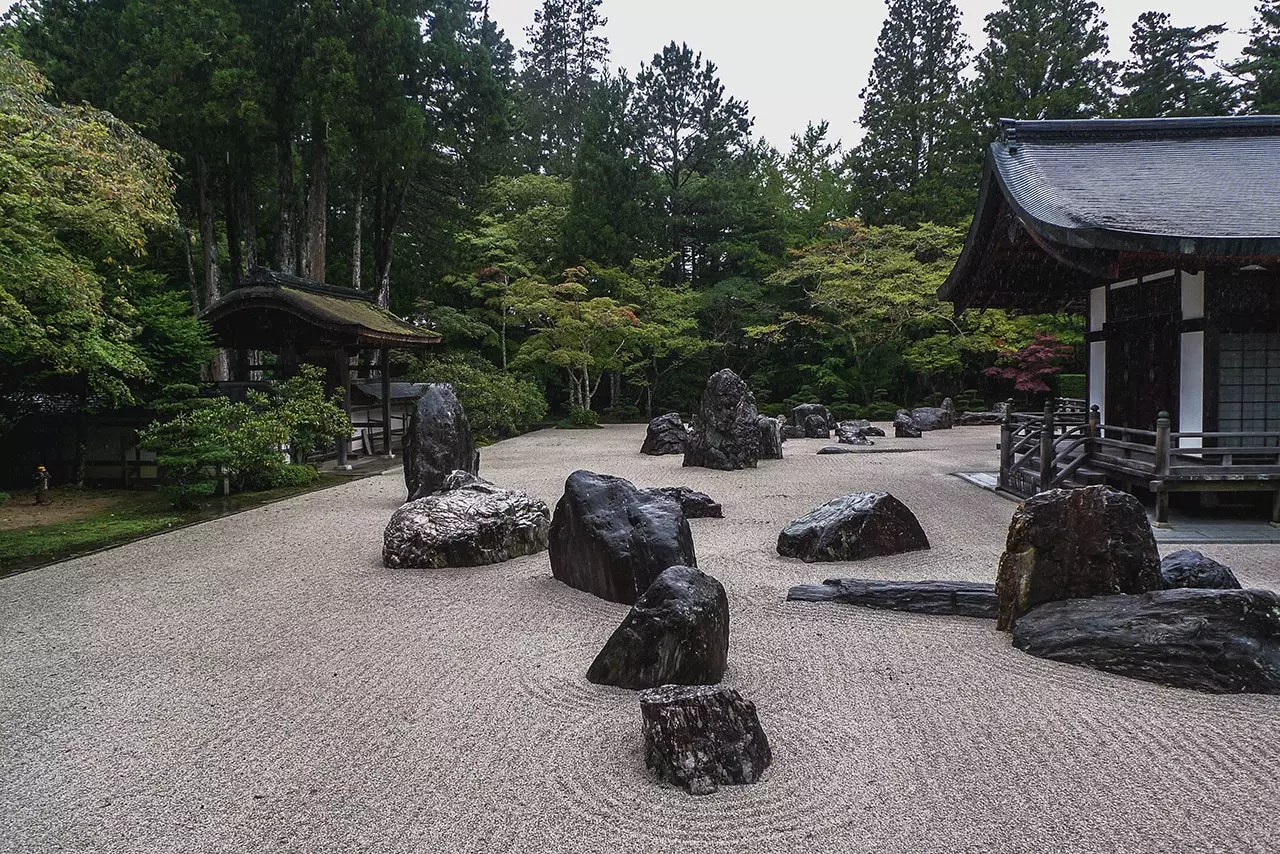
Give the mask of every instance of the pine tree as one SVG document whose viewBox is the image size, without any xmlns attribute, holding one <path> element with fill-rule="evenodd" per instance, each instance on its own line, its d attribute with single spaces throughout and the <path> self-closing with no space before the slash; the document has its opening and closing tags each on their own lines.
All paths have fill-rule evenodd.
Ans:
<svg viewBox="0 0 1280 854">
<path fill-rule="evenodd" d="M 823 121 L 818 124 L 809 123 L 804 133 L 792 135 L 790 151 L 780 159 L 779 170 L 784 184 L 792 235 L 798 243 L 815 238 L 827 222 L 847 215 L 850 202 L 849 174 L 842 155 L 840 141 L 829 142 L 829 122 Z"/>
<path fill-rule="evenodd" d="M 535 12 L 534 23 L 524 30 L 530 46 L 520 52 L 523 67 L 519 80 L 523 100 L 525 164 L 530 170 L 565 175 L 570 174 L 579 139 L 581 122 L 594 86 L 604 72 L 609 53 L 607 39 L 598 33 L 608 21 L 598 10 L 602 0 L 544 0 L 542 7 Z"/>
<path fill-rule="evenodd" d="M 1109 42 L 1101 8 L 1095 0 L 1005 0 L 1005 7 L 986 16 L 985 31 L 989 41 L 976 59 L 977 78 L 971 91 L 972 120 L 982 133 L 984 144 L 996 135 L 1000 118 L 1035 119 L 1097 118 L 1111 113 L 1118 64 L 1105 58 Z"/>
<path fill-rule="evenodd" d="M 962 216 L 967 199 L 960 178 L 952 167 L 957 154 L 957 137 L 962 118 L 961 77 L 970 50 L 962 32 L 960 14 L 952 0 L 887 0 L 888 14 L 881 31 L 869 82 L 860 95 L 865 100 L 861 123 L 866 132 L 855 158 L 864 216 L 871 223 L 914 224 L 923 221 L 951 222 Z"/>
<path fill-rule="evenodd" d="M 1245 112 L 1256 114 L 1280 114 L 1280 0 L 1260 0 L 1252 26 L 1249 32 L 1250 40 L 1244 49 L 1241 60 L 1229 67 L 1230 73 L 1243 77 L 1242 98 Z"/>
<path fill-rule="evenodd" d="M 1120 97 L 1118 113 L 1126 117 L 1198 116 L 1228 115 L 1233 111 L 1236 99 L 1233 88 L 1221 73 L 1206 74 L 1203 66 L 1214 58 L 1219 38 L 1226 30 L 1225 25 L 1210 25 L 1197 28 L 1172 26 L 1167 12 L 1144 12 L 1134 24 L 1131 39 L 1131 57 L 1124 67 L 1120 82 L 1127 91 Z"/>
</svg>

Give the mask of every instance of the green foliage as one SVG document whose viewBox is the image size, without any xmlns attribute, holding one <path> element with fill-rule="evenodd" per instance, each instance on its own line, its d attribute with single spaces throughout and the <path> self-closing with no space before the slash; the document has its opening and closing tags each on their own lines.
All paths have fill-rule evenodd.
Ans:
<svg viewBox="0 0 1280 854">
<path fill-rule="evenodd" d="M 426 356 L 414 363 L 409 374 L 415 381 L 451 384 L 467 414 L 474 434 L 483 441 L 491 441 L 525 432 L 542 422 L 547 413 L 547 404 L 540 387 L 534 382 L 520 375 L 504 372 L 478 355 L 462 353 Z"/>
<path fill-rule="evenodd" d="M 324 370 L 314 365 L 303 365 L 296 376 L 276 386 L 270 399 L 257 401 L 261 407 L 272 412 L 286 429 L 288 446 L 295 461 L 304 462 L 316 451 L 335 442 L 341 437 L 350 435 L 353 426 L 343 410 L 340 396 L 336 393 L 326 399 L 323 386 Z"/>
<path fill-rule="evenodd" d="M 1280 114 L 1280 0 L 1259 0 L 1252 26 L 1248 31 L 1249 41 L 1243 50 L 1241 59 L 1228 68 L 1230 73 L 1243 79 L 1242 96 L 1244 111 L 1248 113 L 1270 115 Z"/>
<path fill-rule="evenodd" d="M 4 506 L 4 503 L 8 501 L 10 497 L 8 493 L 0 492 L 0 506 Z"/>
<path fill-rule="evenodd" d="M 1131 41 L 1131 57 L 1125 65 L 1120 81 L 1127 91 L 1119 98 L 1118 113 L 1125 117 L 1204 116 L 1228 115 L 1233 112 L 1237 101 L 1234 88 L 1221 72 L 1206 73 L 1203 68 L 1214 60 L 1219 36 L 1226 32 L 1225 24 L 1199 27 L 1175 27 L 1170 22 L 1170 16 L 1163 12 L 1144 12 L 1133 26 Z"/>
<path fill-rule="evenodd" d="M 298 488 L 312 485 L 320 481 L 320 473 L 314 466 L 303 463 L 293 463 L 281 467 L 271 472 L 269 488 Z"/>
<path fill-rule="evenodd" d="M 1063 374 L 1056 375 L 1054 384 L 1057 396 L 1069 398 L 1084 399 L 1088 398 L 1087 387 L 1087 374 Z"/>
<path fill-rule="evenodd" d="M 599 427 L 599 415 L 593 410 L 581 407 L 572 407 L 567 418 L 557 423 L 557 429 L 593 429 Z"/>
</svg>

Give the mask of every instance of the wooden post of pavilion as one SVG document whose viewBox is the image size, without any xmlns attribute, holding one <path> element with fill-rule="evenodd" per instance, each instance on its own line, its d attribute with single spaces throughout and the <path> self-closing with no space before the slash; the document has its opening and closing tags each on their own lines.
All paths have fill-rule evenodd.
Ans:
<svg viewBox="0 0 1280 854">
<path fill-rule="evenodd" d="M 381 411 L 383 427 L 382 438 L 382 453 L 385 458 L 392 458 L 391 431 L 391 386 L 390 359 L 390 348 L 382 347 L 379 353 L 379 358 L 381 370 Z"/>
<path fill-rule="evenodd" d="M 350 354 L 344 349 L 339 349 L 337 353 L 337 365 L 338 389 L 341 396 L 343 410 L 349 419 L 351 411 L 350 384 Z M 351 469 L 348 460 L 348 452 L 350 440 L 350 432 L 339 438 L 336 451 L 337 457 L 336 465 L 340 469 Z"/>
</svg>

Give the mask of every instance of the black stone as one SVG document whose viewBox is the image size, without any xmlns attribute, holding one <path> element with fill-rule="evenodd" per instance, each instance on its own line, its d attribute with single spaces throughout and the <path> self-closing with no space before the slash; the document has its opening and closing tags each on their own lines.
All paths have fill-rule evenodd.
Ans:
<svg viewBox="0 0 1280 854">
<path fill-rule="evenodd" d="M 486 481 L 479 481 L 466 485 L 460 485 L 406 503 L 394 513 L 384 532 L 383 563 L 390 568 L 434 568 L 479 566 L 502 562 L 519 556 L 537 553 L 547 548 L 550 514 L 546 504 L 521 492 L 498 488 Z"/>
<path fill-rule="evenodd" d="M 781 431 L 783 439 L 798 439 L 805 438 L 805 432 L 803 428 L 788 424 L 782 427 Z"/>
<path fill-rule="evenodd" d="M 1028 611 L 1047 602 L 1072 598 L 1139 593 L 1163 588 L 1155 542 L 1143 505 L 1131 495 L 1104 485 L 1081 488 L 1050 490 L 1027 499 L 1015 512 L 1008 531 L 1006 546 L 999 563 L 997 586 L 1000 608 L 998 628 L 1009 631 Z"/>
<path fill-rule="evenodd" d="M 994 619 L 997 615 L 997 601 L 994 585 L 973 582 L 928 580 L 911 582 L 852 579 L 828 579 L 821 584 L 793 586 L 788 593 L 787 600 L 817 602 L 830 601 L 872 608 L 940 615 L 954 615 Z"/>
<path fill-rule="evenodd" d="M 830 434 L 829 424 L 827 418 L 821 414 L 815 413 L 807 416 L 802 425 L 805 438 L 818 438 L 825 439 L 829 438 Z"/>
<path fill-rule="evenodd" d="M 1271 591 L 1179 588 L 1138 594 L 1072 599 L 1043 604 L 1019 618 L 1013 632 L 1013 645 L 1032 655 L 1174 686 L 1215 693 L 1251 693 L 1280 694 L 1280 597 Z"/>
<path fill-rule="evenodd" d="M 840 444 L 858 446 L 873 446 L 875 443 L 865 434 L 859 433 L 850 435 L 846 434 L 838 434 L 837 440 Z"/>
<path fill-rule="evenodd" d="M 804 429 L 809 418 L 815 415 L 821 416 L 828 431 L 835 427 L 835 420 L 828 409 L 824 405 L 812 403 L 795 406 L 792 411 L 793 423 L 798 427 Z"/>
<path fill-rule="evenodd" d="M 1160 571 L 1165 588 L 1241 589 L 1242 586 L 1230 568 L 1210 558 L 1195 550 L 1183 549 L 1165 556 L 1160 563 Z"/>
<path fill-rule="evenodd" d="M 886 435 L 885 431 L 881 428 L 873 425 L 865 427 L 860 430 L 864 436 L 873 437 L 885 437 Z"/>
<path fill-rule="evenodd" d="M 828 455 L 845 454 L 860 453 L 855 448 L 844 445 L 832 445 L 830 446 L 825 446 L 816 452 L 817 455 Z"/>
<path fill-rule="evenodd" d="M 953 413 L 941 407 L 920 407 L 912 410 L 910 414 L 913 422 L 922 431 L 928 431 L 952 429 L 953 425 Z"/>
<path fill-rule="evenodd" d="M 963 412 L 956 420 L 956 426 L 995 426 L 1003 423 L 1004 415 L 998 412 L 970 412 Z"/>
<path fill-rule="evenodd" d="M 783 441 L 780 423 L 777 419 L 762 415 L 757 419 L 760 431 L 760 459 L 783 459 L 782 445 Z"/>
<path fill-rule="evenodd" d="M 864 492 L 846 495 L 833 500 L 790 523 L 779 536 L 777 550 L 782 557 L 797 557 L 806 562 L 852 560 L 931 548 L 918 521 L 909 509 L 893 496 L 884 492 Z"/>
<path fill-rule="evenodd" d="M 676 566 L 664 570 L 641 596 L 589 668 L 587 677 L 590 682 L 632 689 L 653 688 L 668 684 L 691 685 L 711 685 L 721 681 L 727 662 L 729 635 L 729 617 L 727 597 L 719 581 L 695 568 Z"/>
<path fill-rule="evenodd" d="M 641 490 L 642 492 L 661 495 L 676 501 L 680 504 L 686 518 L 723 518 L 723 506 L 704 493 L 692 489 L 686 486 L 675 487 L 660 487 Z"/>
<path fill-rule="evenodd" d="M 642 725 L 646 747 L 646 763 L 661 779 L 684 787 L 692 795 L 715 793 L 719 785 L 749 784 L 757 781 L 773 760 L 768 740 L 759 722 L 755 705 L 734 690 L 720 686 L 687 686 L 669 685 L 644 691 L 640 695 Z"/>
<path fill-rule="evenodd" d="M 899 411 L 895 416 L 893 424 L 896 438 L 922 438 L 922 431 L 906 411 Z"/>
<path fill-rule="evenodd" d="M 671 412 L 653 419 L 649 423 L 641 452 L 650 455 L 684 454 L 686 446 L 688 431 L 677 412 Z"/>
<path fill-rule="evenodd" d="M 577 470 L 567 478 L 564 494 L 557 504 L 550 528 L 550 562 L 553 576 L 571 586 L 611 601 L 631 605 L 661 572 L 671 566 L 697 566 L 690 527 L 678 501 L 661 494 L 643 492 L 623 478 Z"/>
<path fill-rule="evenodd" d="M 448 474 L 456 470 L 478 474 L 479 459 L 467 417 L 452 388 L 446 384 L 430 384 L 418 400 L 411 417 L 404 452 L 404 472 L 409 501 L 420 498 L 441 489 Z"/>
<path fill-rule="evenodd" d="M 756 467 L 760 452 L 760 439 L 759 416 L 754 397 L 747 385 L 731 370 L 723 369 L 710 377 L 705 388 L 693 432 L 686 446 L 683 465 L 723 470 L 733 470 Z"/>
</svg>

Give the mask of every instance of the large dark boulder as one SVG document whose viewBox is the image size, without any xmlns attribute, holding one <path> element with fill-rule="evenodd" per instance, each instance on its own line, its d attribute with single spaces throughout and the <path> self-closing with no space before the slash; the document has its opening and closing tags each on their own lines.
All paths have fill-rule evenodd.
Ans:
<svg viewBox="0 0 1280 854">
<path fill-rule="evenodd" d="M 783 440 L 780 423 L 777 419 L 762 415 L 758 419 L 760 434 L 760 446 L 759 459 L 783 459 L 783 454 L 782 448 Z"/>
<path fill-rule="evenodd" d="M 864 492 L 850 494 L 835 499 L 788 524 L 778 538 L 777 551 L 782 557 L 797 557 L 806 562 L 854 560 L 930 548 L 926 535 L 912 512 L 896 498 L 885 492 Z"/>
<path fill-rule="evenodd" d="M 1160 570 L 1164 587 L 1171 588 L 1241 589 L 1242 586 L 1230 568 L 1192 549 L 1183 549 L 1166 555 L 1160 562 Z"/>
<path fill-rule="evenodd" d="M 1050 490 L 1027 499 L 1014 513 L 998 570 L 997 589 L 1000 606 L 998 628 L 1010 631 L 1022 616 L 1039 605 L 1057 600 L 1116 594 L 1134 594 L 1162 588 L 1157 548 L 1144 508 L 1135 497 L 1104 485 L 1083 488 Z"/>
<path fill-rule="evenodd" d="M 685 486 L 647 488 L 641 491 L 646 493 L 660 495 L 677 501 L 680 505 L 686 518 L 723 518 L 723 512 L 722 505 L 712 499 L 706 494 Z"/>
<path fill-rule="evenodd" d="M 550 529 L 550 562 L 553 576 L 566 584 L 611 601 L 631 605 L 661 572 L 671 566 L 697 566 L 690 527 L 678 501 L 661 494 L 643 492 L 623 478 L 577 470 L 567 478 L 564 494 L 556 506 Z"/>
<path fill-rule="evenodd" d="M 994 585 L 960 581 L 890 581 L 855 579 L 829 579 L 820 584 L 792 586 L 786 598 L 793 601 L 825 602 L 830 601 L 872 608 L 928 614 L 969 616 L 994 619 L 997 614 L 997 603 Z"/>
<path fill-rule="evenodd" d="M 640 698 L 642 725 L 646 747 L 646 763 L 661 779 L 684 787 L 692 795 L 703 795 L 715 792 L 719 785 L 755 783 L 771 763 L 772 755 L 768 740 L 759 722 L 755 705 L 734 690 L 720 686 L 690 686 L 668 685 L 641 692 Z"/>
<path fill-rule="evenodd" d="M 440 490 L 447 475 L 456 470 L 478 474 L 479 459 L 467 417 L 452 388 L 446 384 L 431 384 L 419 398 L 412 413 L 404 449 L 404 471 L 409 500 L 413 500 Z"/>
<path fill-rule="evenodd" d="M 805 432 L 803 428 L 791 424 L 787 424 L 781 427 L 781 434 L 783 439 L 796 439 L 805 438 Z"/>
<path fill-rule="evenodd" d="M 953 429 L 953 413 L 941 407 L 920 407 L 912 410 L 910 414 L 913 422 L 919 429 L 926 432 L 936 430 Z"/>
<path fill-rule="evenodd" d="M 922 430 L 914 421 L 909 412 L 901 409 L 895 416 L 893 424 L 896 438 L 922 438 Z"/>
<path fill-rule="evenodd" d="M 652 688 L 667 684 L 708 685 L 720 682 L 726 668 L 729 636 L 729 618 L 727 596 L 719 581 L 695 568 L 676 566 L 664 570 L 641 596 L 590 666 L 587 677 L 590 682 L 632 689 Z"/>
<path fill-rule="evenodd" d="M 481 566 L 505 561 L 519 556 L 537 553 L 547 548 L 550 514 L 546 504 L 521 492 L 503 489 L 478 479 L 406 503 L 394 513 L 384 532 L 383 563 L 390 568 L 433 568 Z M 462 481 L 473 476 L 461 471 L 452 473 L 451 479 Z"/>
<path fill-rule="evenodd" d="M 650 455 L 684 454 L 686 446 L 688 431 L 677 412 L 671 412 L 653 419 L 649 423 L 641 452 Z"/>
<path fill-rule="evenodd" d="M 1253 693 L 1280 694 L 1280 599 L 1274 592 L 1258 590 L 1218 590 L 1181 588 L 1134 595 L 1070 599 L 1043 604 L 1019 618 L 1013 633 L 1013 646 L 1033 655 L 1159 683 L 1215 693 Z"/>
<path fill-rule="evenodd" d="M 956 421 L 956 426 L 996 426 L 1002 424 L 1004 419 L 1004 414 L 997 412 L 978 412 L 966 411 L 959 416 Z"/>
<path fill-rule="evenodd" d="M 731 370 L 723 369 L 710 377 L 705 387 L 694 429 L 686 447 L 683 465 L 723 470 L 735 470 L 756 466 L 760 453 L 760 430 L 758 422 L 759 415 L 753 394 L 744 382 Z"/>
<path fill-rule="evenodd" d="M 835 427 L 835 420 L 825 405 L 812 403 L 795 406 L 792 411 L 794 424 L 802 429 L 806 429 L 807 423 L 812 416 L 820 415 L 825 423 L 824 427 L 828 432 Z M 820 437 L 813 436 L 809 438 L 825 438 L 825 435 Z"/>
<path fill-rule="evenodd" d="M 827 418 L 823 415 L 818 413 L 814 413 L 807 416 L 801 424 L 805 438 L 818 438 L 825 439 L 829 438 L 830 434 L 829 424 Z"/>
</svg>

